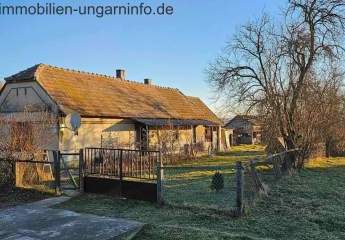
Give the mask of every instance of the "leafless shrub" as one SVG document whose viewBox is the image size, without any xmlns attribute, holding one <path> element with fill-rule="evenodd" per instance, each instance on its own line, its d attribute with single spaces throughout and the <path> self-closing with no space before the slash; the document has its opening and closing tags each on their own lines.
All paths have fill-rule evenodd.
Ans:
<svg viewBox="0 0 345 240">
<path fill-rule="evenodd" d="M 163 160 L 166 163 L 173 163 L 177 161 L 180 157 L 180 142 L 179 131 L 178 127 L 174 126 L 174 125 L 170 123 L 165 126 L 160 128 L 159 130 L 158 137 L 158 142 L 159 148 L 162 154 Z"/>
<path fill-rule="evenodd" d="M 1 164 L 0 171 L 3 175 L 1 177 L 6 183 L 16 184 L 13 182 L 14 176 L 12 175 L 17 175 L 16 178 L 17 183 L 26 183 L 38 181 L 39 179 L 46 178 L 43 173 L 42 169 L 35 164 L 31 164 L 30 167 L 24 166 L 21 164 L 15 164 L 17 165 L 14 170 L 13 167 L 15 166 L 14 162 L 18 160 L 43 160 L 44 150 L 47 149 L 58 141 L 56 129 L 57 129 L 56 123 L 57 123 L 56 117 L 49 112 L 31 112 L 28 106 L 25 111 L 21 113 L 10 114 L 2 115 L 0 118 L 0 132 L 1 136 L 0 141 L 0 158 L 3 160 Z M 4 180 L 6 178 L 12 181 Z M 22 186 L 26 184 L 18 184 Z"/>
<path fill-rule="evenodd" d="M 0 119 L 0 132 L 3 137 L 0 138 L 0 147 L 1 157 L 6 159 L 13 160 L 19 159 L 23 160 L 40 159 L 42 158 L 42 154 L 44 150 L 49 148 L 57 139 L 57 121 L 56 117 L 49 112 L 31 112 L 27 110 L 21 113 L 2 115 Z"/>
</svg>

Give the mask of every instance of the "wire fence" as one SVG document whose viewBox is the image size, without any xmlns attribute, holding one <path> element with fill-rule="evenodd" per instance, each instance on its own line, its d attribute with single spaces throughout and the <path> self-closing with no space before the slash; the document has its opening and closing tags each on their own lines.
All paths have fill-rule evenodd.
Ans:
<svg viewBox="0 0 345 240">
<path fill-rule="evenodd" d="M 163 166 L 162 187 L 162 201 L 166 204 L 177 206 L 195 208 L 214 210 L 219 211 L 230 212 L 234 206 L 235 192 L 236 194 L 235 183 L 235 171 L 233 166 Z"/>
<path fill-rule="evenodd" d="M 233 216 L 240 216 L 244 214 L 246 210 L 254 206 L 257 200 L 263 196 L 267 196 L 269 191 L 269 186 L 278 180 L 284 175 L 288 174 L 292 167 L 293 157 L 298 157 L 298 150 L 295 149 L 270 156 L 263 160 L 256 159 L 245 161 L 239 161 L 234 164 L 215 166 L 202 166 L 198 165 L 188 166 L 165 166 L 161 167 L 161 178 L 162 188 L 161 199 L 164 204 L 180 207 L 196 208 L 204 210 L 213 210 L 218 212 L 227 213 Z"/>
<path fill-rule="evenodd" d="M 299 156 L 299 150 L 295 149 L 269 156 L 265 159 L 255 159 L 228 163 L 213 161 L 202 161 L 176 166 L 163 166 L 161 162 L 156 167 L 153 163 L 149 168 L 157 183 L 157 202 L 180 207 L 214 211 L 235 216 L 240 216 L 244 214 L 245 210 L 253 206 L 260 197 L 268 195 L 270 185 L 278 180 L 284 175 L 289 175 L 294 163 Z M 79 184 L 81 178 L 80 163 L 84 163 L 83 150 L 78 153 L 55 153 L 54 161 L 49 161 L 45 159 L 38 161 L 31 160 L 27 161 L 20 160 L 12 161 L 0 159 L 0 194 L 14 187 L 31 188 L 43 191 L 57 193 L 61 186 L 66 189 L 70 186 L 75 189 L 82 188 Z M 142 169 L 142 164 L 133 160 L 144 158 L 139 154 L 137 158 L 129 158 L 133 163 L 126 167 L 136 174 L 135 169 Z M 94 158 L 101 161 L 97 162 L 101 170 L 106 169 L 104 165 L 106 158 L 99 158 L 97 153 Z M 154 163 L 158 162 L 160 154 L 157 153 Z M 117 162 L 117 158 L 111 158 L 112 162 Z M 119 170 L 123 172 L 122 166 Z"/>
<path fill-rule="evenodd" d="M 242 202 L 240 206 L 242 212 L 254 206 L 259 198 L 268 196 L 269 192 L 271 186 L 284 176 L 290 176 L 292 171 L 294 162 L 300 157 L 300 153 L 299 149 L 294 149 L 272 155 L 263 160 L 254 159 L 254 160 L 243 163 L 238 163 L 242 169 L 242 183 L 239 176 L 235 181 L 241 181 L 239 185 L 243 190 L 243 195 L 241 200 Z"/>
</svg>

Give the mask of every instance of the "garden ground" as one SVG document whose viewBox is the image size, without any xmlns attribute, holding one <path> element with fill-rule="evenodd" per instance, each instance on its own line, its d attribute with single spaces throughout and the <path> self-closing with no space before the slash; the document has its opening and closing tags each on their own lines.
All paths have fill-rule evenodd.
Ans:
<svg viewBox="0 0 345 240">
<path fill-rule="evenodd" d="M 28 203 L 37 201 L 45 199 L 54 196 L 53 194 L 39 191 L 38 190 L 30 189 L 17 188 L 9 192 L 3 193 L 0 194 L 0 209 L 5 208 L 11 207 L 25 203 Z"/>
<path fill-rule="evenodd" d="M 309 163 L 307 167 L 291 177 L 285 177 L 275 183 L 271 183 L 269 197 L 258 200 L 255 206 L 250 209 L 247 216 L 236 219 L 210 211 L 202 211 L 195 209 L 178 208 L 169 206 L 158 207 L 150 203 L 137 201 L 116 199 L 107 196 L 87 194 L 76 197 L 56 207 L 72 210 L 78 212 L 90 213 L 102 216 L 117 217 L 125 218 L 147 223 L 146 227 L 139 234 L 136 238 L 137 240 L 160 239 L 213 239 L 298 239 L 345 239 L 345 158 L 331 158 L 329 159 L 315 159 Z M 263 148 L 259 146 L 241 146 L 233 149 L 231 153 L 219 155 L 212 158 L 204 158 L 192 164 L 222 165 L 233 164 L 239 160 L 245 161 L 263 155 Z"/>
</svg>

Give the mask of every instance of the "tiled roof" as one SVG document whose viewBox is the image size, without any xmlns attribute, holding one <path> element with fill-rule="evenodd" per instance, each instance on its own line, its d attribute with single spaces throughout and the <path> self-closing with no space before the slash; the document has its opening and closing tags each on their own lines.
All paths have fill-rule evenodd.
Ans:
<svg viewBox="0 0 345 240">
<path fill-rule="evenodd" d="M 230 124 L 235 120 L 247 121 L 248 122 L 256 126 L 257 126 L 261 125 L 260 118 L 258 116 L 250 115 L 237 115 L 229 121 L 226 125 L 228 126 Z"/>
<path fill-rule="evenodd" d="M 131 118 L 150 118 L 173 119 L 192 119 L 205 120 L 217 123 L 221 122 L 214 113 L 198 98 L 186 96 L 177 89 L 162 87 L 140 83 L 103 75 L 60 68 L 44 64 L 40 64 L 5 79 L 8 82 L 13 82 L 34 80 L 38 82 L 59 106 L 62 111 L 74 110 L 85 117 L 108 117 Z"/>
</svg>

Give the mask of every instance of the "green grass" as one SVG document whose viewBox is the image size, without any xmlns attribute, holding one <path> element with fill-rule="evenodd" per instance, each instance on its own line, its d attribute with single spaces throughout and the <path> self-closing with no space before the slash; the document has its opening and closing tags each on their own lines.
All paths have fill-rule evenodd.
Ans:
<svg viewBox="0 0 345 240">
<path fill-rule="evenodd" d="M 210 239 L 214 240 L 223 239 L 311 239 L 321 240 L 326 239 L 345 239 L 345 158 L 333 158 L 331 159 L 317 159 L 309 163 L 305 169 L 291 177 L 284 177 L 278 182 L 271 184 L 268 197 L 257 201 L 256 206 L 249 211 L 248 215 L 240 219 L 236 219 L 208 210 L 184 209 L 167 206 L 160 208 L 150 203 L 136 201 L 115 199 L 107 196 L 87 194 L 74 198 L 58 207 L 105 216 L 120 217 L 140 221 L 148 224 L 135 240 L 168 239 L 186 239 L 191 240 L 202 239 Z M 240 159 L 244 161 L 262 154 L 262 147 L 242 146 L 229 153 L 205 161 L 199 160 L 202 164 L 207 165 L 218 164 L 224 166 L 230 165 Z"/>
<path fill-rule="evenodd" d="M 221 153 L 216 155 L 216 156 L 211 157 L 211 158 L 207 156 L 200 158 L 194 161 L 183 164 L 183 166 L 208 166 L 215 167 L 213 166 L 222 167 L 235 166 L 236 161 L 247 161 L 252 160 L 256 158 L 261 158 L 265 156 L 264 151 L 264 146 L 260 145 L 239 145 L 241 146 L 236 146 L 232 148 L 230 152 Z"/>
<path fill-rule="evenodd" d="M 250 145 L 252 146 L 237 146 L 230 152 L 221 154 L 211 157 L 206 157 L 182 164 L 177 167 L 169 167 L 164 170 L 163 198 L 166 203 L 173 205 L 206 208 L 210 208 L 229 212 L 235 206 L 235 164 L 237 160 L 246 161 L 264 156 L 263 146 Z M 212 177 L 216 171 L 220 171 L 224 178 L 224 189 L 218 192 L 216 192 L 210 188 Z"/>
</svg>

